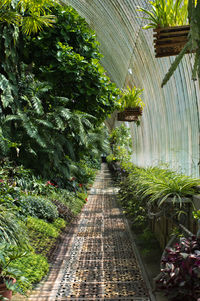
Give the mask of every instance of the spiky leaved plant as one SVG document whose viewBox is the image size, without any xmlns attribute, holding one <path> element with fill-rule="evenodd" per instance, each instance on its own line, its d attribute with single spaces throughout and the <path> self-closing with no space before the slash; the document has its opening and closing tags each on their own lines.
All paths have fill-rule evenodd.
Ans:
<svg viewBox="0 0 200 301">
<path fill-rule="evenodd" d="M 185 53 L 189 50 L 191 51 L 189 52 L 195 52 L 195 59 L 192 72 L 192 79 L 195 80 L 200 77 L 200 1 L 198 0 L 188 0 L 188 15 L 190 26 L 190 31 L 188 37 L 188 42 L 187 42 L 182 50 L 176 58 L 172 64 L 169 70 L 165 76 L 163 80 L 161 85 L 162 87 L 166 84 L 173 74 L 181 61 Z"/>
<path fill-rule="evenodd" d="M 188 0 L 156 0 L 152 1 L 149 1 L 151 9 L 152 10 L 145 9 L 141 7 L 138 10 L 144 13 L 145 17 L 142 18 L 146 19 L 150 22 L 142 28 L 145 29 L 163 27 L 176 26 L 183 25 L 187 24 L 188 11 L 187 10 Z"/>
<path fill-rule="evenodd" d="M 19 221 L 16 217 L 11 210 L 5 208 L 4 206 L 0 205 L 0 238 L 1 242 L 9 243 L 10 244 L 19 246 L 23 246 L 27 245 L 28 241 L 28 237 L 27 237 L 25 228 L 24 227 Z"/>
</svg>

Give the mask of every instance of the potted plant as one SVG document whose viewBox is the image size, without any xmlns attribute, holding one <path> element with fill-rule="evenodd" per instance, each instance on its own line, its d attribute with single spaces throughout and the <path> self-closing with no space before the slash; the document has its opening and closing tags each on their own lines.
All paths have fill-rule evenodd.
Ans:
<svg viewBox="0 0 200 301">
<path fill-rule="evenodd" d="M 155 57 L 162 57 L 174 55 L 178 55 L 187 42 L 190 29 L 190 25 L 188 25 L 188 0 L 155 0 L 153 1 L 149 1 L 150 5 L 150 10 L 139 8 L 139 11 L 143 12 L 145 15 L 144 19 L 146 19 L 150 22 L 142 28 L 146 29 L 153 28 L 154 34 L 154 38 Z M 189 48 L 186 52 L 190 52 Z"/>
<path fill-rule="evenodd" d="M 12 291 L 18 292 L 22 294 L 23 293 L 19 286 L 18 285 L 17 281 L 19 280 L 22 282 L 27 282 L 26 278 L 22 276 L 21 271 L 15 268 L 12 268 L 12 262 L 24 256 L 26 256 L 27 252 L 27 251 L 20 248 L 15 245 L 12 245 L 8 243 L 4 242 L 0 244 L 0 300 L 10 300 L 12 296 Z"/>
<path fill-rule="evenodd" d="M 200 1 L 194 0 L 185 0 L 183 3 L 183 0 L 178 1 L 168 0 L 157 0 L 153 1 L 150 1 L 151 9 L 147 10 L 143 8 L 139 8 L 139 11 L 142 11 L 147 17 L 143 17 L 151 22 L 142 28 L 146 29 L 151 28 L 158 29 L 158 33 L 161 28 L 166 29 L 170 26 L 173 31 L 177 25 L 184 26 L 183 31 L 186 31 L 185 25 L 187 25 L 187 17 L 189 22 L 189 26 L 188 27 L 189 31 L 184 33 L 187 37 L 186 41 L 181 41 L 180 48 L 177 52 L 177 43 L 172 40 L 172 39 L 175 34 L 172 32 L 170 37 L 168 40 L 168 34 L 165 32 L 163 32 L 163 43 L 165 40 L 165 44 L 169 40 L 169 49 L 167 49 L 167 45 L 162 45 L 162 47 L 155 47 L 157 57 L 173 55 L 177 55 L 170 68 L 163 80 L 161 85 L 162 87 L 166 84 L 173 74 L 178 66 L 183 57 L 187 53 L 195 53 L 195 57 L 192 72 L 192 79 L 195 80 L 200 77 L 200 10 Z M 181 28 L 177 29 L 179 32 L 178 36 L 180 37 Z M 169 19 L 173 21 L 167 23 L 164 21 Z M 156 32 L 156 39 L 160 36 L 160 32 L 158 35 Z M 174 19 L 179 21 L 178 23 L 174 23 Z M 172 52 L 172 48 L 176 48 L 173 53 Z M 159 41 L 154 44 L 158 45 Z"/>
<path fill-rule="evenodd" d="M 119 101 L 121 105 L 121 111 L 123 112 L 119 112 L 117 118 L 118 121 L 127 121 L 129 122 L 134 121 L 138 121 L 138 117 L 142 115 L 144 104 L 141 99 L 140 96 L 143 90 L 144 89 L 140 89 L 134 86 L 132 89 L 129 87 L 125 90 L 122 91 Z"/>
</svg>

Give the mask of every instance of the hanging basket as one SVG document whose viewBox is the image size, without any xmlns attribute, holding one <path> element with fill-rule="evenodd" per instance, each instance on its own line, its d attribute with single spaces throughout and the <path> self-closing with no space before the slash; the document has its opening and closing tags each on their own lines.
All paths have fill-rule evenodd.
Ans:
<svg viewBox="0 0 200 301">
<path fill-rule="evenodd" d="M 137 107 L 133 108 L 128 108 L 126 109 L 122 112 L 118 113 L 117 118 L 118 121 L 125 121 L 129 122 L 138 121 L 138 117 L 142 115 L 142 108 L 140 107 Z"/>
<path fill-rule="evenodd" d="M 165 57 L 169 56 L 178 55 L 187 42 L 188 40 L 188 36 L 190 29 L 190 25 L 184 25 L 186 26 L 181 26 L 162 28 L 157 28 L 152 30 L 155 32 L 154 37 L 154 42 L 155 56 L 156 58 L 161 57 Z"/>
</svg>

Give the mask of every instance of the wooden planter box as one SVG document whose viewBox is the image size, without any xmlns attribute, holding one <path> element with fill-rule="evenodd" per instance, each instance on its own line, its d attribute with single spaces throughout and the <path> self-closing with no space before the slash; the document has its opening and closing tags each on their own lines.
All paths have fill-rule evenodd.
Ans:
<svg viewBox="0 0 200 301">
<path fill-rule="evenodd" d="M 171 56 L 179 54 L 182 49 L 185 45 L 188 40 L 188 36 L 190 29 L 190 25 L 184 25 L 186 26 L 181 26 L 162 28 L 157 28 L 153 30 L 155 34 L 153 35 L 155 39 L 154 40 L 154 44 L 155 54 L 156 58 L 160 57 L 164 57 Z"/>
<path fill-rule="evenodd" d="M 125 111 L 118 113 L 117 118 L 118 121 L 125 121 L 129 122 L 138 121 L 138 117 L 142 115 L 142 109 L 141 107 L 137 107 L 135 108 L 127 108 Z"/>
<path fill-rule="evenodd" d="M 151 228 L 159 242 L 161 248 L 164 249 L 171 236 L 171 233 L 176 226 L 177 228 L 177 224 L 173 221 L 172 217 L 163 215 L 164 216 L 157 217 L 153 217 L 151 221 Z M 183 208 L 186 214 L 182 214 L 180 217 L 180 220 L 176 220 L 180 223 L 184 225 L 187 229 L 192 230 L 191 212 L 193 211 L 192 200 L 189 198 L 185 197 L 181 199 L 184 206 L 184 208 Z M 179 201 L 173 202 L 172 203 L 173 198 L 169 196 L 169 198 L 165 200 L 165 204 L 169 206 L 165 209 L 169 215 L 173 216 L 173 212 L 175 212 L 176 207 L 177 209 L 181 207 L 179 207 Z M 174 217 L 175 221 L 176 217 Z M 177 203 L 177 208 L 176 206 Z M 158 210 L 159 212 L 159 207 Z"/>
</svg>

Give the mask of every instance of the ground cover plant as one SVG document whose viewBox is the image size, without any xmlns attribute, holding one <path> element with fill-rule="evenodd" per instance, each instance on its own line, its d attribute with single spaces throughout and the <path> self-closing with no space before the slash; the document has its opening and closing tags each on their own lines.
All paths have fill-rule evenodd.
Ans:
<svg viewBox="0 0 200 301">
<path fill-rule="evenodd" d="M 61 232 L 62 229 L 66 227 L 66 223 L 62 218 L 56 219 L 53 223 L 49 223 L 41 219 L 36 218 L 29 216 L 26 222 L 26 224 L 28 231 L 30 242 L 30 243 L 37 253 L 38 253 L 46 257 L 48 257 L 49 254 L 56 242 L 56 240 Z"/>
</svg>

